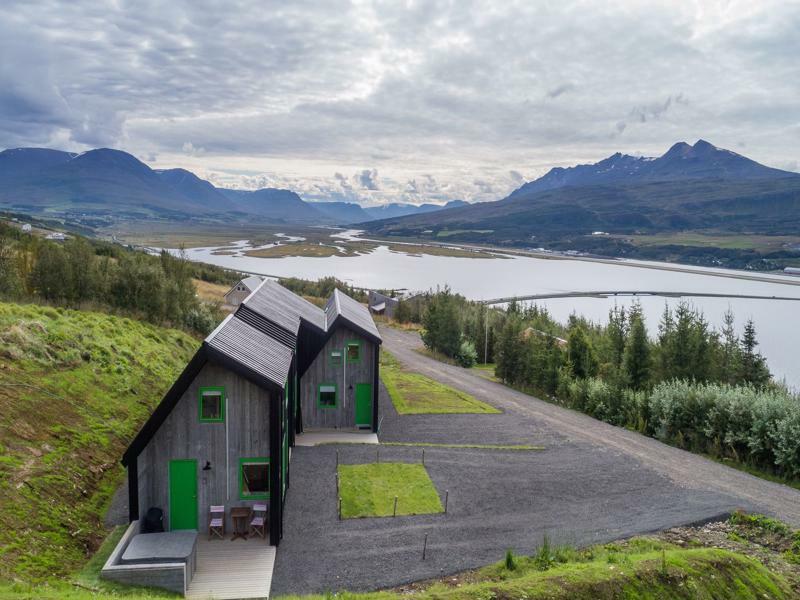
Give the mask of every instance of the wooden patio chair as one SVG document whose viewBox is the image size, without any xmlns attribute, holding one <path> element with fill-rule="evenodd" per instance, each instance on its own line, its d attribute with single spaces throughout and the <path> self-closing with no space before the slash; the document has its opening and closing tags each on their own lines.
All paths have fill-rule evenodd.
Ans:
<svg viewBox="0 0 800 600">
<path fill-rule="evenodd" d="M 253 517 L 250 523 L 250 535 L 258 535 L 263 538 L 266 538 L 267 508 L 267 504 L 255 504 L 253 507 Z"/>
<path fill-rule="evenodd" d="M 224 540 L 225 532 L 225 509 L 224 505 L 212 505 L 209 509 L 208 538 L 210 540 L 214 534 L 215 535 Z"/>
</svg>

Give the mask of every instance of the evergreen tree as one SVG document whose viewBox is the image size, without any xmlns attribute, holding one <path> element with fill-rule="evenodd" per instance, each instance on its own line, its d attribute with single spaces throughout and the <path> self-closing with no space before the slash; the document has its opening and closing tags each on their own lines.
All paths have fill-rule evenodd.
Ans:
<svg viewBox="0 0 800 600">
<path fill-rule="evenodd" d="M 722 331 L 722 341 L 720 363 L 720 377 L 721 381 L 729 384 L 735 384 L 738 380 L 740 371 L 741 355 L 738 336 L 735 331 L 735 320 L 734 315 L 730 307 L 729 307 L 724 316 Z"/>
<path fill-rule="evenodd" d="M 745 326 L 741 342 L 740 378 L 742 382 L 749 383 L 755 386 L 760 387 L 764 386 L 770 380 L 770 374 L 765 360 L 761 354 L 756 351 L 757 343 L 755 327 L 752 319 L 749 319 Z"/>
<path fill-rule="evenodd" d="M 617 368 L 621 367 L 626 344 L 626 329 L 628 324 L 624 307 L 620 308 L 616 306 L 609 312 L 609 321 L 606 330 L 606 335 L 609 354 L 608 359 L 611 365 Z"/>
<path fill-rule="evenodd" d="M 495 371 L 496 376 L 506 383 L 517 384 L 521 378 L 524 364 L 523 359 L 523 342 L 522 337 L 523 323 L 517 314 L 510 314 L 506 317 L 504 325 L 498 336 L 495 353 L 496 366 Z"/>
<path fill-rule="evenodd" d="M 570 330 L 568 338 L 568 355 L 572 366 L 573 376 L 580 378 L 592 377 L 595 373 L 597 363 L 594 351 L 587 336 L 583 325 L 577 322 Z"/>
<path fill-rule="evenodd" d="M 638 390 L 646 387 L 650 380 L 650 345 L 647 335 L 646 327 L 640 305 L 636 304 L 631 310 L 629 317 L 629 330 L 625 347 L 623 361 L 623 369 L 627 383 L 633 388 Z"/>
<path fill-rule="evenodd" d="M 458 307 L 454 296 L 448 286 L 433 295 L 424 313 L 422 322 L 424 329 L 422 336 L 423 341 L 428 348 L 442 353 L 449 357 L 455 357 L 458 353 L 460 348 L 462 335 Z"/>
</svg>

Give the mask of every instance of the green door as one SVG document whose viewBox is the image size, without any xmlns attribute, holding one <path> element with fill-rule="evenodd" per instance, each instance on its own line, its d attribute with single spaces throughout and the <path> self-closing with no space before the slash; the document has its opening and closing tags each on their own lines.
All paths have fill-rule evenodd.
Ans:
<svg viewBox="0 0 800 600">
<path fill-rule="evenodd" d="M 372 393 L 372 384 L 357 383 L 355 390 L 356 425 L 359 427 L 372 427 L 372 406 L 373 402 Z"/>
<path fill-rule="evenodd" d="M 197 471 L 197 460 L 172 460 L 169 464 L 169 508 L 170 530 L 198 529 Z"/>
</svg>

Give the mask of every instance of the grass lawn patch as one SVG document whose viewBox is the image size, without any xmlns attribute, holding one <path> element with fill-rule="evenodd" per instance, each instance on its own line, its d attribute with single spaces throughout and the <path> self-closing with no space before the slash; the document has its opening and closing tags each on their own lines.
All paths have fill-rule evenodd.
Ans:
<svg viewBox="0 0 800 600">
<path fill-rule="evenodd" d="M 384 349 L 381 353 L 381 378 L 388 391 L 396 410 L 400 414 L 436 414 L 461 413 L 498 414 L 502 412 L 490 405 L 480 401 L 468 394 L 436 381 L 418 373 L 408 371 L 390 354 Z"/>
<path fill-rule="evenodd" d="M 439 496 L 424 466 L 420 464 L 394 463 L 374 463 L 355 465 L 338 465 L 339 496 L 342 500 L 342 518 L 348 518 L 393 516 L 394 502 L 397 496 L 397 515 L 410 515 L 440 513 L 444 511 Z"/>
</svg>

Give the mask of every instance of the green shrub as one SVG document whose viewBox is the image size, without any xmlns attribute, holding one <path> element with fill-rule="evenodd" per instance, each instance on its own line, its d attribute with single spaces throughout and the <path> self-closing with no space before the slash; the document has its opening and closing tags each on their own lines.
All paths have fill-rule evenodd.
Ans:
<svg viewBox="0 0 800 600">
<path fill-rule="evenodd" d="M 505 567 L 508 571 L 512 571 L 516 570 L 517 566 L 515 557 L 513 551 L 510 549 L 508 549 L 505 556 L 505 562 L 504 560 Z"/>
</svg>

